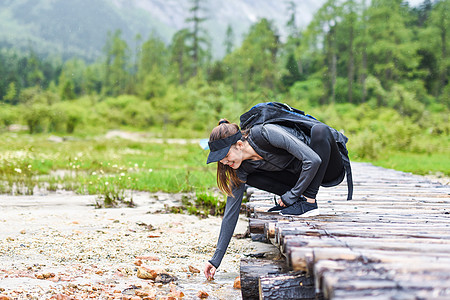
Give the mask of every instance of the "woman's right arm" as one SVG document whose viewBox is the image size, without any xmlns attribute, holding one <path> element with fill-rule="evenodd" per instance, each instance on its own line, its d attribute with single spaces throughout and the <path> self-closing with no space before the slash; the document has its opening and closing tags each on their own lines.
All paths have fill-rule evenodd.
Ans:
<svg viewBox="0 0 450 300">
<path fill-rule="evenodd" d="M 233 193 L 234 197 L 227 197 L 227 200 L 224 215 L 222 222 L 216 250 L 214 254 L 209 263 L 216 268 L 218 268 L 222 260 L 230 241 L 236 226 L 239 217 L 240 209 L 245 188 L 245 183 L 241 183 L 239 186 L 233 189 Z M 205 274 L 207 278 L 206 269 L 205 265 Z M 212 270 L 211 266 L 208 270 Z"/>
</svg>

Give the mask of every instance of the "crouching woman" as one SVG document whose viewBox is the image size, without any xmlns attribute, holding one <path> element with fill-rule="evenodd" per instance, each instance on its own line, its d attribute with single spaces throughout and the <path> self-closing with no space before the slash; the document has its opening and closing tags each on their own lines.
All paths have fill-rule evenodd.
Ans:
<svg viewBox="0 0 450 300">
<path fill-rule="evenodd" d="M 213 256 L 206 264 L 204 268 L 204 274 L 208 280 L 214 279 L 214 275 L 222 260 L 234 231 L 239 215 L 242 200 L 245 189 L 245 184 L 278 195 L 278 204 L 269 210 L 283 215 L 302 216 L 314 216 L 319 214 L 316 198 L 320 185 L 331 186 L 340 183 L 345 175 L 344 165 L 336 142 L 329 127 L 324 124 L 318 124 L 313 126 L 308 137 L 295 129 L 275 124 L 255 125 L 246 132 L 241 132 L 238 125 L 223 119 L 211 132 L 209 140 L 210 152 L 206 163 L 217 162 L 217 183 L 219 188 L 228 195 L 224 216 L 222 222 L 216 250 Z"/>
</svg>

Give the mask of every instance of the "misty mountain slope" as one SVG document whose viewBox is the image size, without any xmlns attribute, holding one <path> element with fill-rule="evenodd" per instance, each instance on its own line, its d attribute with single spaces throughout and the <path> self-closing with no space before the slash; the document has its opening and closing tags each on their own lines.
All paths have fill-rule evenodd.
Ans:
<svg viewBox="0 0 450 300">
<path fill-rule="evenodd" d="M 38 53 L 45 54 L 54 53 L 63 54 L 63 58 L 68 58 L 75 55 L 90 60 L 100 57 L 108 32 L 120 29 L 130 48 L 134 48 L 134 37 L 139 33 L 145 41 L 152 31 L 157 34 L 168 44 L 173 34 L 178 30 L 187 27 L 186 20 L 190 15 L 189 9 L 192 4 L 187 0 L 38 0 L 1 0 L 0 5 L 0 45 L 20 48 L 25 50 L 32 46 Z M 240 43 L 243 34 L 247 32 L 252 23 L 263 17 L 273 20 L 281 35 L 283 35 L 284 25 L 288 19 L 285 0 L 204 0 L 202 4 L 203 10 L 200 15 L 207 18 L 203 25 L 212 41 L 213 52 L 216 57 L 223 55 L 223 43 L 227 27 L 229 23 L 233 28 L 236 44 Z M 318 9 L 322 2 L 310 0 L 303 1 L 297 0 L 298 11 L 297 18 L 299 25 L 304 27 L 310 20 L 314 12 Z"/>
</svg>

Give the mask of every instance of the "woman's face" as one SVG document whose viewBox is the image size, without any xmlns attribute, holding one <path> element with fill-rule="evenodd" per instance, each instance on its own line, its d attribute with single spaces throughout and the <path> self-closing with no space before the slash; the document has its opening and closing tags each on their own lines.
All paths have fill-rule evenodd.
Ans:
<svg viewBox="0 0 450 300">
<path fill-rule="evenodd" d="M 227 155 L 219 162 L 223 164 L 227 165 L 234 169 L 238 169 L 242 162 L 243 158 L 242 146 L 242 142 L 240 141 L 239 140 L 236 144 L 232 145 Z"/>
</svg>

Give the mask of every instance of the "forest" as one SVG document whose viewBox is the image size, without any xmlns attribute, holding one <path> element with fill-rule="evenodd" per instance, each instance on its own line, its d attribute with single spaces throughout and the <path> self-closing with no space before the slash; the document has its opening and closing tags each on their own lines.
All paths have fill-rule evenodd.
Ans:
<svg viewBox="0 0 450 300">
<path fill-rule="evenodd" d="M 202 23 L 209 18 L 202 8 L 205 0 L 193 0 L 185 28 L 175 33 L 168 45 L 155 33 L 145 39 L 137 34 L 132 45 L 126 43 L 120 30 L 109 33 L 101 57 L 94 62 L 87 62 L 75 57 L 64 61 L 59 57 L 38 55 L 32 48 L 25 52 L 6 47 L 0 50 L 0 129 L 4 132 L 14 124 L 26 125 L 30 135 L 44 134 L 90 136 L 116 129 L 147 132 L 156 137 L 206 138 L 219 119 L 224 117 L 238 123 L 239 115 L 257 103 L 271 101 L 283 102 L 312 114 L 318 119 L 342 131 L 348 136 L 351 159 L 382 162 L 390 159 L 389 166 L 424 174 L 431 170 L 450 175 L 449 158 L 450 59 L 448 54 L 450 46 L 449 22 L 450 0 L 425 1 L 417 8 L 399 0 L 329 0 L 317 11 L 307 28 L 298 28 L 295 1 L 288 1 L 285 31 L 289 36 L 283 37 L 270 19 L 260 19 L 251 26 L 240 45 L 236 44 L 232 24 L 228 26 L 223 45 L 226 55 L 218 59 L 213 58 L 207 32 Z M 399 161 L 406 159 L 415 165 L 408 167 Z M 424 158 L 433 165 L 419 162 Z"/>
</svg>

